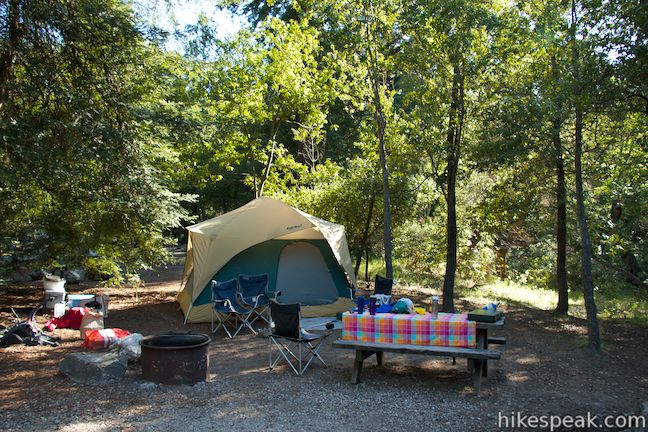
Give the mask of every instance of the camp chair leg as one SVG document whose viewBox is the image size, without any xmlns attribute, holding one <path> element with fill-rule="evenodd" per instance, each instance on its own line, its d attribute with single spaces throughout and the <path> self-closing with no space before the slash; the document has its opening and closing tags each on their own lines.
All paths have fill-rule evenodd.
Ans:
<svg viewBox="0 0 648 432">
<path fill-rule="evenodd" d="M 273 338 L 270 338 L 271 342 L 271 347 L 269 357 L 269 370 L 273 370 L 274 368 L 282 359 L 286 361 L 297 375 L 303 375 L 315 358 L 325 367 L 329 367 L 319 353 L 321 346 L 321 342 L 316 345 L 310 343 L 306 343 L 310 356 L 304 364 L 304 351 L 303 343 L 296 342 L 292 342 L 284 345 Z M 272 342 L 277 347 L 279 354 L 276 358 L 272 359 Z M 297 353 L 294 352 L 295 348 L 297 344 Z"/>
<path fill-rule="evenodd" d="M 218 325 L 214 328 L 214 314 L 212 314 L 212 334 L 216 333 L 221 327 L 222 327 L 230 339 L 231 338 L 233 337 L 226 325 L 231 316 L 227 316 L 224 320 L 219 316 L 219 321 Z"/>
<path fill-rule="evenodd" d="M 286 346 L 280 343 L 273 338 L 270 338 L 271 342 L 278 348 L 278 354 L 277 358 L 272 361 L 272 348 L 270 351 L 270 365 L 269 370 L 273 370 L 282 358 L 288 363 L 291 368 L 297 375 L 301 375 L 300 371 L 296 368 L 290 358 L 285 354 L 288 353 L 294 358 L 298 357 L 291 351 L 289 346 Z M 301 370 L 301 363 L 300 368 Z"/>
<path fill-rule="evenodd" d="M 318 359 L 324 367 L 329 367 L 320 355 L 319 351 L 321 347 L 321 342 L 316 345 L 314 345 L 308 341 L 307 345 L 309 349 L 310 356 L 308 362 L 304 366 L 302 370 L 302 374 L 305 372 L 314 359 Z M 300 346 L 301 349 L 301 343 Z"/>
<path fill-rule="evenodd" d="M 235 318 L 237 327 L 233 337 L 237 336 L 242 329 L 247 328 L 254 334 L 256 335 L 257 333 L 248 320 L 240 316 L 236 315 Z M 241 323 L 239 325 L 238 322 L 240 319 Z"/>
<path fill-rule="evenodd" d="M 250 324 L 252 324 L 260 318 L 261 319 L 267 324 L 269 325 L 270 321 L 269 317 L 266 317 L 266 315 L 269 315 L 269 308 L 270 307 L 266 306 L 261 309 L 261 311 L 255 310 L 252 312 L 256 315 L 254 317 L 250 322 Z"/>
<path fill-rule="evenodd" d="M 310 349 L 311 353 L 311 357 L 309 361 L 309 365 L 314 358 L 316 358 L 321 362 L 323 366 L 328 367 L 328 366 L 319 353 L 320 348 L 321 346 L 321 342 L 314 346 L 309 341 L 308 345 Z"/>
</svg>

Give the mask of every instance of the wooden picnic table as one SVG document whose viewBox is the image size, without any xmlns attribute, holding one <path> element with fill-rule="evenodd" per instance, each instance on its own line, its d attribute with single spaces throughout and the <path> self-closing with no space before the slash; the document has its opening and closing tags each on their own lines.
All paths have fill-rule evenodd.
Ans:
<svg viewBox="0 0 648 432">
<path fill-rule="evenodd" d="M 487 377 L 488 360 L 500 360 L 501 352 L 488 349 L 489 344 L 506 344 L 506 339 L 501 337 L 489 337 L 488 331 L 501 328 L 505 325 L 505 317 L 493 323 L 476 322 L 476 346 L 472 348 L 467 348 L 436 346 L 369 342 L 364 342 L 340 339 L 332 343 L 335 348 L 352 349 L 356 351 L 351 382 L 355 384 L 360 382 L 362 369 L 364 360 L 375 354 L 378 366 L 382 366 L 383 362 L 384 352 L 391 352 L 409 354 L 417 354 L 452 357 L 454 362 L 456 357 L 468 359 L 468 368 L 472 373 L 475 394 L 480 394 L 481 384 L 482 377 Z"/>
</svg>

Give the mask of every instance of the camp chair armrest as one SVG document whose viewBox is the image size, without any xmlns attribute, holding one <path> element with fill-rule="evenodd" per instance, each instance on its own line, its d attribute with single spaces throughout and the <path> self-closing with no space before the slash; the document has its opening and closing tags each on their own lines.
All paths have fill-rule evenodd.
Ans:
<svg viewBox="0 0 648 432">
<path fill-rule="evenodd" d="M 250 306 L 254 308 L 258 307 L 259 299 L 265 296 L 265 294 L 258 294 L 260 295 L 249 297 L 244 297 L 240 294 L 240 300 L 243 304 L 244 305 Z"/>
<path fill-rule="evenodd" d="M 267 289 L 265 295 L 271 300 L 276 301 L 277 297 L 278 297 L 281 295 L 281 291 L 279 290 L 273 291 L 269 291 Z"/>
<path fill-rule="evenodd" d="M 214 305 L 217 304 L 222 304 L 222 305 L 231 309 L 232 309 L 232 305 L 229 299 L 223 299 L 221 300 L 215 299 L 211 301 Z"/>
</svg>

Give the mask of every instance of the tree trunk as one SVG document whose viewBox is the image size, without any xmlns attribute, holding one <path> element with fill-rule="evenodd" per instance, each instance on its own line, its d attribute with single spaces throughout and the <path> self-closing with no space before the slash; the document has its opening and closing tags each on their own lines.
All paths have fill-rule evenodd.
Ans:
<svg viewBox="0 0 648 432">
<path fill-rule="evenodd" d="M 577 101 L 575 128 L 575 161 L 576 183 L 577 214 L 582 248 L 581 257 L 581 261 L 583 277 L 583 288 L 587 319 L 589 345 L 598 352 L 601 352 L 599 326 L 597 316 L 597 308 L 595 303 L 592 273 L 592 247 L 586 215 L 583 187 L 582 172 L 582 109 Z"/>
<path fill-rule="evenodd" d="M 363 231 L 363 235 L 361 241 L 361 245 L 356 258 L 355 270 L 355 274 L 358 275 L 359 270 L 364 252 L 367 248 L 367 244 L 371 222 L 375 200 L 375 195 L 372 190 L 370 199 L 369 206 L 365 223 Z"/>
<path fill-rule="evenodd" d="M 270 126 L 270 141 L 272 145 L 270 154 L 264 170 L 264 174 L 262 180 L 261 178 L 260 184 L 256 198 L 263 196 L 264 187 L 269 176 L 272 165 L 276 151 L 277 144 L 276 139 L 276 133 L 277 135 L 279 121 L 274 119 Z"/>
<path fill-rule="evenodd" d="M 574 154 L 576 185 L 577 215 L 582 248 L 581 257 L 584 296 L 587 320 L 589 346 L 597 352 L 601 351 L 599 326 L 597 316 L 597 308 L 595 303 L 592 273 L 592 247 L 586 215 L 582 174 L 582 148 L 583 110 L 581 96 L 581 89 L 579 65 L 578 42 L 576 38 L 576 7 L 575 0 L 572 0 L 572 63 L 574 74 L 575 133 L 575 150 Z"/>
<path fill-rule="evenodd" d="M 461 136 L 464 118 L 463 100 L 464 96 L 463 81 L 458 63 L 454 62 L 453 71 L 454 69 L 448 129 L 446 140 L 447 149 L 446 162 L 446 197 L 447 209 L 446 232 L 447 245 L 446 254 L 446 264 L 443 288 L 443 310 L 450 313 L 454 312 L 454 288 L 457 263 L 457 231 L 456 208 L 456 183 L 460 153 Z"/>
<path fill-rule="evenodd" d="M 365 250 L 365 274 L 364 278 L 365 282 L 369 282 L 368 268 L 369 264 L 369 251 L 367 247 Z"/>
<path fill-rule="evenodd" d="M 380 96 L 379 81 L 376 75 L 377 71 L 376 66 L 375 59 L 372 55 L 372 72 L 370 72 L 370 79 L 372 84 L 374 108 L 375 110 L 374 117 L 376 124 L 376 135 L 378 139 L 381 170 L 382 170 L 384 205 L 384 222 L 383 224 L 384 230 L 385 269 L 386 278 L 393 279 L 392 254 L 392 231 L 390 201 L 389 176 L 385 144 L 385 137 L 386 121 Z"/>
<path fill-rule="evenodd" d="M 496 250 L 496 263 L 497 273 L 498 277 L 502 280 L 506 279 L 507 275 L 507 263 L 506 259 L 508 248 L 502 247 L 498 247 Z"/>
<path fill-rule="evenodd" d="M 21 4 L 19 0 L 10 0 L 7 6 L 8 8 L 7 14 L 8 16 L 6 24 L 8 28 L 8 38 L 7 43 L 0 58 L 0 113 L 6 102 L 10 97 L 10 87 L 9 82 L 13 76 L 15 59 L 22 34 L 20 22 L 21 18 Z"/>
<path fill-rule="evenodd" d="M 553 122 L 554 132 L 553 141 L 554 145 L 557 183 L 556 186 L 556 241 L 557 245 L 556 258 L 556 276 L 558 296 L 558 303 L 554 313 L 566 316 L 568 313 L 568 290 L 566 265 L 567 241 L 566 186 L 562 144 L 560 136 L 561 120 L 557 116 Z"/>
<path fill-rule="evenodd" d="M 626 281 L 630 282 L 637 286 L 643 285 L 640 278 L 642 271 L 638 261 L 632 251 L 624 251 L 621 255 L 621 259 L 625 265 L 626 275 Z"/>
</svg>

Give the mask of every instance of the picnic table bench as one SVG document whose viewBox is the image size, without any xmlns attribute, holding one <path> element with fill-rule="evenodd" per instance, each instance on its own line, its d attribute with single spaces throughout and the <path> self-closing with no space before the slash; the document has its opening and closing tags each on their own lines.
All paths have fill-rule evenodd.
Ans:
<svg viewBox="0 0 648 432">
<path fill-rule="evenodd" d="M 332 343 L 335 348 L 356 350 L 351 382 L 357 385 L 361 379 L 361 374 L 364 360 L 375 354 L 378 366 L 382 366 L 385 352 L 408 354 L 418 354 L 435 356 L 452 357 L 454 362 L 455 358 L 468 358 L 468 369 L 472 372 L 474 393 L 479 396 L 482 377 L 487 377 L 488 360 L 498 360 L 502 357 L 499 351 L 489 349 L 487 345 L 492 344 L 502 345 L 507 343 L 504 337 L 488 337 L 488 330 L 504 326 L 504 318 L 494 323 L 476 323 L 477 343 L 475 348 L 467 348 L 436 346 L 367 342 L 340 339 Z"/>
</svg>

